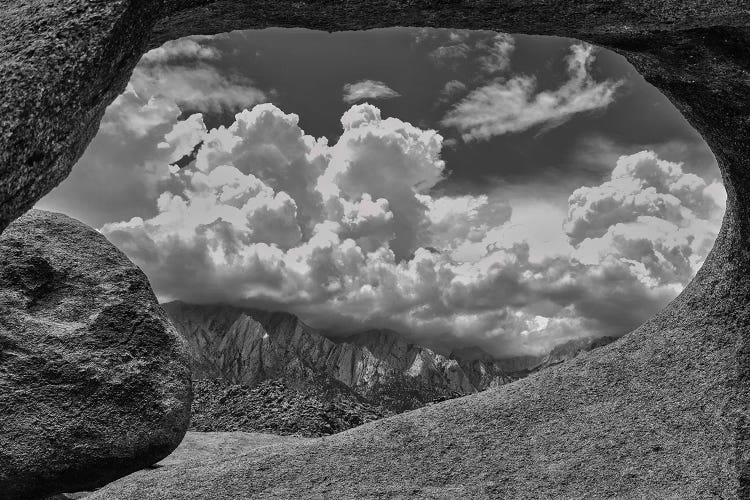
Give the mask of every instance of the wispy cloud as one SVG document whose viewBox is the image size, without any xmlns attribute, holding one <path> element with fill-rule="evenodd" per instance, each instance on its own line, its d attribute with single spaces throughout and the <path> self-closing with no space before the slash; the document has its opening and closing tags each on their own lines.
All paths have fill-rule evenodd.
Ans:
<svg viewBox="0 0 750 500">
<path fill-rule="evenodd" d="M 216 48 L 199 43 L 201 38 L 195 38 L 183 38 L 167 42 L 162 46 L 151 50 L 142 56 L 141 63 L 162 63 L 179 59 L 202 60 L 215 60 L 221 58 L 221 53 Z"/>
<path fill-rule="evenodd" d="M 372 100 L 385 99 L 400 97 L 400 94 L 381 81 L 371 80 L 367 79 L 352 83 L 348 83 L 343 86 L 343 101 L 349 104 L 368 99 Z"/>
<path fill-rule="evenodd" d="M 241 76 L 229 77 L 219 73 L 214 67 L 200 63 L 194 66 L 148 65 L 136 67 L 130 82 L 140 96 L 162 96 L 171 99 L 183 109 L 199 110 L 206 112 L 235 112 L 267 100 L 267 94 L 254 86 L 253 82 Z"/>
<path fill-rule="evenodd" d="M 440 93 L 440 95 L 436 102 L 436 105 L 442 105 L 450 102 L 457 98 L 461 94 L 465 94 L 467 91 L 467 86 L 462 82 L 458 80 L 449 80 L 444 86 Z"/>
<path fill-rule="evenodd" d="M 148 52 L 144 55 L 134 71 L 130 83 L 139 96 L 150 98 L 156 96 L 167 98 L 177 104 L 181 109 L 197 110 L 205 112 L 236 112 L 267 100 L 267 93 L 257 88 L 249 78 L 217 69 L 214 64 L 222 58 L 222 53 L 207 42 L 206 37 L 197 36 L 172 41 Z"/>
<path fill-rule="evenodd" d="M 465 62 L 475 62 L 483 77 L 505 70 L 509 67 L 511 56 L 515 48 L 515 39 L 510 35 L 502 33 L 488 32 L 474 32 L 467 30 L 461 30 L 449 31 L 447 38 L 443 30 L 431 30 L 432 37 L 418 34 L 416 40 L 419 44 L 431 39 L 441 40 L 439 45 L 428 53 L 428 57 L 437 65 L 457 69 Z"/>
<path fill-rule="evenodd" d="M 477 47 L 485 52 L 479 59 L 479 63 L 484 72 L 490 74 L 502 71 L 509 67 L 511 55 L 515 48 L 515 41 L 511 35 L 498 33 L 489 40 L 481 41 Z"/>
<path fill-rule="evenodd" d="M 571 53 L 567 59 L 568 81 L 557 89 L 538 92 L 536 79 L 531 76 L 521 75 L 505 80 L 496 80 L 472 91 L 449 111 L 442 121 L 443 126 L 454 127 L 460 131 L 465 141 L 482 140 L 509 133 L 520 132 L 539 126 L 550 128 L 558 126 L 577 114 L 608 107 L 614 100 L 616 92 L 623 82 L 607 80 L 597 83 L 590 74 L 590 67 L 595 59 L 592 45 L 578 44 L 571 47 Z"/>
</svg>

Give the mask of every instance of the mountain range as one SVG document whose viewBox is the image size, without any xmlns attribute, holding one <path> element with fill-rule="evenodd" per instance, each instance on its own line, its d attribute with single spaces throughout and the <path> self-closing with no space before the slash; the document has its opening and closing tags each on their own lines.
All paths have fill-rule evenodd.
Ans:
<svg viewBox="0 0 750 500">
<path fill-rule="evenodd" d="M 470 394 L 499 386 L 614 340 L 610 337 L 577 339 L 560 345 L 544 356 L 528 356 L 505 359 L 494 359 L 478 348 L 462 349 L 446 355 L 409 342 L 396 332 L 385 330 L 370 330 L 344 338 L 328 337 L 326 332 L 310 327 L 293 314 L 222 305 L 195 305 L 178 301 L 161 304 L 189 346 L 196 395 L 193 410 L 193 429 L 198 430 L 243 430 L 320 435 L 339 431 L 370 420 L 420 407 L 434 402 Z M 267 415 L 283 416 L 280 421 Z M 291 417 L 288 408 L 296 408 Z"/>
</svg>

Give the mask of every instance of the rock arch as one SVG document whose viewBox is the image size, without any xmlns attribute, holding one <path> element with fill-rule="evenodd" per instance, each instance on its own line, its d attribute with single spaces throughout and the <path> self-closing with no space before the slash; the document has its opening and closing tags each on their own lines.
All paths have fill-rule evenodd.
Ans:
<svg viewBox="0 0 750 500">
<path fill-rule="evenodd" d="M 205 490 L 206 498 L 283 497 L 291 492 L 359 498 L 382 495 L 435 497 L 536 498 L 748 497 L 750 491 L 750 168 L 750 7 L 744 0 L 385 0 L 110 0 L 8 0 L 0 13 L 0 226 L 4 228 L 65 177 L 95 132 L 106 105 L 122 90 L 142 52 L 167 40 L 185 35 L 274 26 L 295 26 L 327 30 L 356 29 L 402 25 L 465 28 L 569 36 L 610 48 L 624 55 L 644 77 L 663 92 L 703 136 L 718 159 L 729 198 L 722 231 L 704 267 L 685 291 L 657 316 L 621 340 L 581 358 L 493 392 L 465 398 L 371 424 L 319 442 L 270 448 L 214 466 L 192 469 L 189 477 L 168 471 L 116 485 L 98 494 L 100 498 L 197 498 Z M 227 487 L 217 496 L 211 485 L 219 481 Z"/>
</svg>

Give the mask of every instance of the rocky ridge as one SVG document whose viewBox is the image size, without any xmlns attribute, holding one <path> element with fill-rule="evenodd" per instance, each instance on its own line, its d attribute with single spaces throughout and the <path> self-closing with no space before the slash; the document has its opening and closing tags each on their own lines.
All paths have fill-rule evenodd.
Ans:
<svg viewBox="0 0 750 500">
<path fill-rule="evenodd" d="M 179 331 L 189 344 L 194 379 L 220 379 L 227 382 L 251 387 L 268 380 L 307 381 L 317 378 L 328 378 L 347 388 L 370 401 L 391 411 L 400 412 L 423 406 L 427 403 L 478 392 L 514 380 L 501 369 L 501 363 L 490 358 L 466 360 L 440 354 L 430 349 L 409 343 L 395 332 L 380 330 L 369 331 L 347 338 L 334 341 L 289 313 L 244 309 L 223 305 L 198 306 L 176 301 L 162 305 Z"/>
<path fill-rule="evenodd" d="M 312 328 L 292 314 L 221 305 L 193 305 L 177 301 L 163 306 L 180 333 L 188 342 L 195 382 L 191 429 L 198 431 L 240 431 L 317 436 L 335 433 L 389 415 L 500 386 L 539 370 L 572 358 L 584 351 L 611 342 L 614 338 L 580 339 L 562 344 L 546 355 L 496 360 L 478 348 L 457 351 L 448 355 L 408 342 L 394 331 L 374 330 L 333 340 L 322 331 Z"/>
</svg>

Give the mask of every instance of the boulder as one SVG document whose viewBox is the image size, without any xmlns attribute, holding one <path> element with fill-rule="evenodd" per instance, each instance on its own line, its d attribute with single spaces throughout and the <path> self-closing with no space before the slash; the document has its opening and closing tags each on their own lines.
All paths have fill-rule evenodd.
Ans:
<svg viewBox="0 0 750 500">
<path fill-rule="evenodd" d="M 159 306 L 145 275 L 99 233 L 74 219 L 58 214 L 33 210 L 11 224 L 0 236 L 0 417 L 0 489 L 5 500 L 39 498 L 56 493 L 89 490 L 162 460 L 179 444 L 188 426 L 192 393 L 185 346 Z"/>
</svg>

